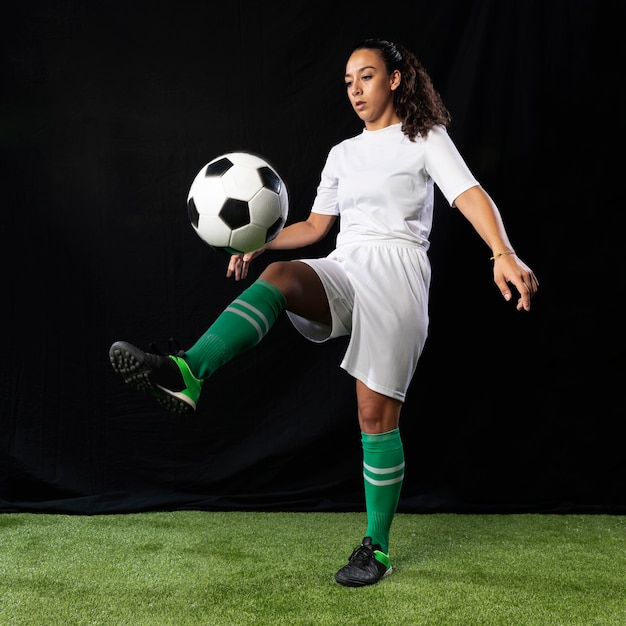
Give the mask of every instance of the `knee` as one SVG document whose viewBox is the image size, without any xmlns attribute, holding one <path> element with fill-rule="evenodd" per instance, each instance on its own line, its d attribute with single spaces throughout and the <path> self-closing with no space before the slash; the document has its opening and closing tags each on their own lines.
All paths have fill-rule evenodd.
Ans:
<svg viewBox="0 0 626 626">
<path fill-rule="evenodd" d="M 277 261 L 269 264 L 258 277 L 270 283 L 278 289 L 286 296 L 287 298 L 293 288 L 293 279 L 291 276 L 289 269 L 289 262 Z"/>
<path fill-rule="evenodd" d="M 263 271 L 259 277 L 273 284 L 278 287 L 280 286 L 276 283 L 281 281 L 284 277 L 289 275 L 290 263 L 289 261 L 274 261 L 267 266 Z"/>
<path fill-rule="evenodd" d="M 382 396 L 374 401 L 371 398 L 365 401 L 361 400 L 358 403 L 358 414 L 359 424 L 362 432 L 370 434 L 378 434 L 391 431 L 399 426 L 399 422 L 401 403 L 393 399 Z"/>
<path fill-rule="evenodd" d="M 260 278 L 272 284 L 284 293 L 286 297 L 297 291 L 300 281 L 293 262 L 289 261 L 276 261 L 269 264 L 260 275 Z"/>
<path fill-rule="evenodd" d="M 288 307 L 303 307 L 307 309 L 311 307 L 310 300 L 315 301 L 319 300 L 325 302 L 325 294 L 319 280 L 313 270 L 303 263 L 296 261 L 276 261 L 269 264 L 261 274 L 260 278 L 272 284 L 283 293 L 287 301 Z M 310 310 L 309 314 L 313 316 L 315 312 Z"/>
<path fill-rule="evenodd" d="M 384 432 L 382 424 L 382 416 L 367 409 L 359 406 L 358 415 L 360 430 L 365 433 L 374 434 Z"/>
</svg>

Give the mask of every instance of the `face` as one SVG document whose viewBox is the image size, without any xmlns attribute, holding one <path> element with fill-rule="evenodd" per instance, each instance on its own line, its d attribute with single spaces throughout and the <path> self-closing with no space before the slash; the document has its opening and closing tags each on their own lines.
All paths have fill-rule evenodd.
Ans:
<svg viewBox="0 0 626 626">
<path fill-rule="evenodd" d="M 389 76 L 384 63 L 377 51 L 369 49 L 360 49 L 353 52 L 346 65 L 345 81 L 348 97 L 355 111 L 368 130 L 376 130 L 400 121 L 395 111 L 393 100 L 393 93 L 400 83 L 400 73 L 397 69 Z"/>
</svg>

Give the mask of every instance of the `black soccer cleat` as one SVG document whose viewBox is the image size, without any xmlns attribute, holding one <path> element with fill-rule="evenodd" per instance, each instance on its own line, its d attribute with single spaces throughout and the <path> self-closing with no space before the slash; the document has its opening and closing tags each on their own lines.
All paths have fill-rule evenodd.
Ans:
<svg viewBox="0 0 626 626">
<path fill-rule="evenodd" d="M 129 384 L 139 390 L 150 394 L 171 412 L 184 414 L 194 411 L 199 397 L 203 381 L 195 377 L 180 352 L 176 355 L 161 355 L 144 352 L 132 344 L 122 341 L 117 341 L 112 344 L 109 351 L 109 356 L 113 369 Z"/>
<path fill-rule="evenodd" d="M 372 544 L 372 537 L 365 537 L 361 545 L 354 549 L 349 559 L 349 562 L 335 574 L 335 578 L 336 582 L 342 585 L 350 587 L 359 587 L 374 584 L 384 577 L 392 573 L 393 570 L 390 563 L 389 555 L 382 552 L 380 544 Z"/>
</svg>

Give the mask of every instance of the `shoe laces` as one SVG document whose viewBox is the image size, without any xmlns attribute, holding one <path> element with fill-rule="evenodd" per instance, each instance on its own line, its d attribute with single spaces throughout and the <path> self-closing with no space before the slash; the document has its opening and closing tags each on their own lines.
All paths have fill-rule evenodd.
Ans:
<svg viewBox="0 0 626 626">
<path fill-rule="evenodd" d="M 149 345 L 150 352 L 159 356 L 168 356 L 172 355 L 181 357 L 185 355 L 184 351 L 180 349 L 177 340 L 171 337 L 168 340 L 168 351 L 163 351 L 156 342 L 150 342 Z"/>
<path fill-rule="evenodd" d="M 349 559 L 349 563 L 356 563 L 360 564 L 365 565 L 375 558 L 374 551 L 372 547 L 367 545 L 358 545 L 353 551 Z"/>
</svg>

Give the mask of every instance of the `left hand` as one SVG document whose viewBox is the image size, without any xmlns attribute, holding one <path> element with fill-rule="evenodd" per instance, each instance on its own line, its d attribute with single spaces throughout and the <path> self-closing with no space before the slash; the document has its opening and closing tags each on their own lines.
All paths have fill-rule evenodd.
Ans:
<svg viewBox="0 0 626 626">
<path fill-rule="evenodd" d="M 505 254 L 497 257 L 494 261 L 494 281 L 500 290 L 505 300 L 510 301 L 513 296 L 510 286 L 512 284 L 519 293 L 519 297 L 516 307 L 518 311 L 524 310 L 529 312 L 531 305 L 531 297 L 534 296 L 538 289 L 539 283 L 534 273 L 523 261 L 513 254 Z"/>
</svg>

